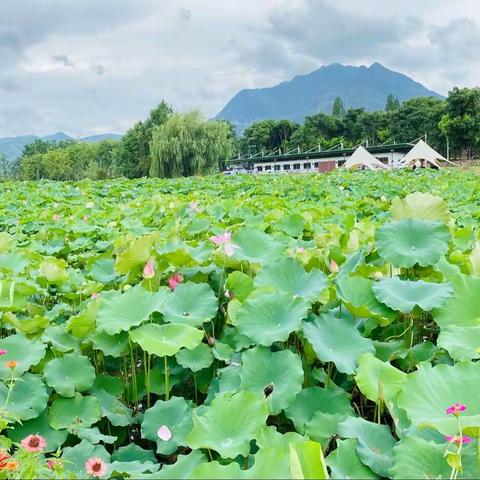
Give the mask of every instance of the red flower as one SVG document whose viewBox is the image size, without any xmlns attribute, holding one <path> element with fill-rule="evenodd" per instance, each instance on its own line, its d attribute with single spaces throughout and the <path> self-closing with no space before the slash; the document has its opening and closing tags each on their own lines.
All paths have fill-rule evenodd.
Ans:
<svg viewBox="0 0 480 480">
<path fill-rule="evenodd" d="M 102 476 L 106 474 L 107 469 L 106 465 L 102 459 L 97 457 L 92 458 L 88 459 L 85 465 L 86 472 L 90 475 L 97 478 Z"/>
<path fill-rule="evenodd" d="M 46 440 L 42 436 L 38 435 L 29 435 L 21 441 L 21 446 L 30 452 L 42 452 L 47 444 Z"/>
<path fill-rule="evenodd" d="M 446 409 L 446 413 L 448 414 L 452 414 L 457 415 L 462 412 L 466 410 L 467 406 L 459 403 L 456 403 Z"/>
</svg>

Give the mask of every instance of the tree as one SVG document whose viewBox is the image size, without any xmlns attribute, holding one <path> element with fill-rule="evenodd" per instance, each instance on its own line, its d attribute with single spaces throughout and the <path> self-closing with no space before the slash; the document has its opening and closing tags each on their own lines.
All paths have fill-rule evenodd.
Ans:
<svg viewBox="0 0 480 480">
<path fill-rule="evenodd" d="M 385 109 L 386 112 L 390 112 L 398 110 L 400 107 L 400 103 L 397 97 L 396 97 L 391 93 L 390 93 L 387 98 Z"/>
<path fill-rule="evenodd" d="M 343 117 L 345 114 L 345 110 L 344 106 L 343 101 L 340 97 L 336 97 L 333 104 L 332 113 L 333 116 L 339 118 Z"/>
<path fill-rule="evenodd" d="M 143 122 L 138 122 L 122 137 L 121 142 L 118 148 L 116 163 L 114 167 L 114 174 L 132 178 L 147 176 L 150 169 L 150 143 L 152 139 L 153 130 L 157 127 L 163 125 L 173 113 L 172 109 L 166 102 L 162 101 L 156 108 L 151 111 L 148 118 Z"/>
<path fill-rule="evenodd" d="M 7 158 L 4 154 L 0 153 L 0 178 L 4 179 L 8 177 L 10 173 L 10 166 Z"/>
<path fill-rule="evenodd" d="M 240 143 L 240 147 L 243 153 L 254 154 L 263 151 L 265 153 L 280 149 L 285 150 L 289 148 L 292 136 L 300 126 L 296 123 L 288 120 L 264 120 L 253 123 L 244 132 Z"/>
<path fill-rule="evenodd" d="M 233 145 L 229 129 L 225 122 L 205 121 L 199 112 L 194 111 L 186 114 L 174 114 L 162 125 L 154 128 L 150 145 L 151 157 L 150 176 L 170 178 L 174 177 L 209 174 L 217 172 L 222 162 L 231 157 L 233 150 Z"/>
</svg>

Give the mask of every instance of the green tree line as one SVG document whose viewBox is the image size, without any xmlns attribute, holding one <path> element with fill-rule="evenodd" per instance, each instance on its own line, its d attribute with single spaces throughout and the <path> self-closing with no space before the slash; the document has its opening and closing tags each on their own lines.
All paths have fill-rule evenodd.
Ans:
<svg viewBox="0 0 480 480">
<path fill-rule="evenodd" d="M 228 159 L 239 151 L 244 155 L 277 150 L 309 149 L 320 145 L 324 150 L 339 145 L 351 147 L 367 140 L 372 145 L 387 142 L 398 143 L 409 142 L 426 134 L 429 144 L 445 154 L 448 144 L 452 158 L 469 158 L 480 153 L 480 88 L 454 88 L 444 100 L 431 97 L 419 97 L 400 103 L 393 95 L 389 95 L 384 110 L 369 112 L 362 108 L 346 109 L 341 98 L 335 98 L 331 114 L 321 113 L 306 117 L 304 123 L 300 124 L 286 120 L 264 120 L 253 123 L 238 137 L 232 124 L 222 121 L 206 121 L 199 112 L 177 113 L 165 102 L 160 103 L 145 120 L 137 123 L 119 140 L 109 140 L 96 143 L 87 143 L 75 141 L 49 142 L 38 140 L 26 146 L 20 159 L 12 165 L 0 158 L 0 175 L 28 180 L 47 179 L 62 180 L 99 179 L 117 177 L 174 177 L 210 174 L 223 169 Z"/>
</svg>

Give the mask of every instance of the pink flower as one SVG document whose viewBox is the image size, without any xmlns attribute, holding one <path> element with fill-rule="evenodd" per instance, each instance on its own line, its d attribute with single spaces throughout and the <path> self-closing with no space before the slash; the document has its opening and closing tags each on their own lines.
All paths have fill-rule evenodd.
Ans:
<svg viewBox="0 0 480 480">
<path fill-rule="evenodd" d="M 223 234 L 215 236 L 210 237 L 210 240 L 217 245 L 223 245 L 224 249 L 224 253 L 229 257 L 233 256 L 234 250 L 234 248 L 238 248 L 237 246 L 232 244 L 231 241 L 231 233 L 227 231 L 226 230 Z"/>
<path fill-rule="evenodd" d="M 172 433 L 170 429 L 165 425 L 162 425 L 158 430 L 157 432 L 157 436 L 163 441 L 169 441 L 172 437 Z"/>
<path fill-rule="evenodd" d="M 154 277 L 155 276 L 155 272 L 153 264 L 154 263 L 150 260 L 148 260 L 145 265 L 143 271 L 143 277 L 146 279 L 150 279 Z"/>
<path fill-rule="evenodd" d="M 457 415 L 461 412 L 462 412 L 466 410 L 466 406 L 462 404 L 458 403 L 456 403 L 446 409 L 446 413 L 448 414 L 452 414 Z"/>
<path fill-rule="evenodd" d="M 101 295 L 97 292 L 93 292 L 91 295 L 91 298 L 94 299 L 98 299 L 100 296 Z"/>
<path fill-rule="evenodd" d="M 449 442 L 451 443 L 455 443 L 457 445 L 461 444 L 459 443 L 466 444 L 470 443 L 473 441 L 471 437 L 465 436 L 459 437 L 461 436 L 455 436 L 445 435 L 445 439 Z"/>
<path fill-rule="evenodd" d="M 93 457 L 88 459 L 85 465 L 85 469 L 88 474 L 94 477 L 102 477 L 107 472 L 107 467 L 104 461 L 100 458 L 96 457 Z"/>
<path fill-rule="evenodd" d="M 46 440 L 42 436 L 38 435 L 29 435 L 21 441 L 21 446 L 30 452 L 42 452 L 47 444 Z"/>
<path fill-rule="evenodd" d="M 8 353 L 7 350 L 1 349 L 0 350 L 0 356 L 6 355 Z"/>
<path fill-rule="evenodd" d="M 303 247 L 299 247 L 296 249 L 296 253 L 301 254 L 305 253 L 305 249 Z"/>
<path fill-rule="evenodd" d="M 52 218 L 53 218 L 53 220 L 57 222 L 60 221 L 61 218 L 60 215 L 56 214 L 54 214 Z"/>
<path fill-rule="evenodd" d="M 337 263 L 332 259 L 329 267 L 331 272 L 334 273 L 338 273 L 339 271 L 339 267 Z"/>
<path fill-rule="evenodd" d="M 191 202 L 190 202 L 188 207 L 190 211 L 198 211 L 198 203 L 194 201 L 193 201 Z"/>
<path fill-rule="evenodd" d="M 181 283 L 183 282 L 183 277 L 181 274 L 177 273 L 174 273 L 168 280 L 168 285 L 169 287 L 172 291 L 175 290 L 176 286 Z"/>
</svg>

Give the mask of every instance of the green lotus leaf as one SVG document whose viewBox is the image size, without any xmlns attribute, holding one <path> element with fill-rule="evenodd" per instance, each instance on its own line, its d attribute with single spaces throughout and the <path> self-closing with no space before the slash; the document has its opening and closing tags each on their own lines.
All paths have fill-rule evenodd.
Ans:
<svg viewBox="0 0 480 480">
<path fill-rule="evenodd" d="M 66 263 L 64 260 L 55 258 L 53 259 L 44 260 L 40 265 L 39 270 L 39 277 L 44 278 L 49 284 L 60 285 L 67 282 L 69 278 L 68 274 L 66 271 Z"/>
<path fill-rule="evenodd" d="M 442 328 L 437 339 L 437 345 L 440 347 L 445 349 L 454 360 L 458 361 L 471 360 L 480 358 L 480 325 L 470 327 L 453 325 L 449 325 Z"/>
<path fill-rule="evenodd" d="M 286 444 L 285 448 L 265 447 L 260 449 L 253 457 L 254 463 L 252 467 L 247 470 L 242 471 L 243 478 L 254 480 L 261 479 L 275 479 L 282 480 L 287 478 L 291 478 L 290 469 L 289 444 Z M 296 442 L 304 440 L 301 436 Z"/>
<path fill-rule="evenodd" d="M 417 264 L 424 267 L 433 265 L 441 259 L 448 251 L 451 238 L 450 232 L 445 223 L 412 219 L 405 219 L 378 228 L 376 232 L 376 242 L 378 251 L 381 257 L 396 267 L 410 268 Z"/>
<path fill-rule="evenodd" d="M 356 327 L 354 321 L 345 315 L 339 318 L 335 317 L 331 311 L 326 314 L 321 315 L 310 322 L 304 322 L 302 329 L 307 339 L 311 344 L 319 359 L 323 362 L 334 362 L 338 370 L 345 373 L 350 374 L 355 372 L 357 365 L 357 360 L 360 355 L 369 352 L 376 352 L 371 340 L 363 337 Z"/>
<path fill-rule="evenodd" d="M 346 414 L 328 414 L 318 410 L 313 416 L 309 422 L 305 425 L 305 435 L 311 439 L 321 444 L 323 448 L 327 448 L 331 438 L 338 434 L 339 424 L 346 419 Z"/>
<path fill-rule="evenodd" d="M 92 302 L 89 302 L 86 308 L 81 312 L 77 315 L 71 317 L 66 324 L 66 330 L 72 334 L 75 337 L 82 340 L 92 332 L 95 328 L 95 322 L 100 305 L 101 301 L 96 301 Z"/>
<path fill-rule="evenodd" d="M 5 350 L 7 353 L 1 357 L 0 366 L 0 378 L 4 380 L 12 377 L 12 371 L 15 376 L 20 376 L 32 366 L 36 365 L 42 360 L 45 355 L 45 346 L 40 340 L 34 339 L 31 340 L 22 334 L 16 334 L 0 339 L 0 349 Z M 8 368 L 4 363 L 11 360 L 18 362 L 14 369 Z"/>
<path fill-rule="evenodd" d="M 49 361 L 45 367 L 44 373 L 47 384 L 55 389 L 58 393 L 64 397 L 73 397 L 76 391 L 83 392 L 87 390 L 93 385 L 95 378 L 95 370 L 88 357 L 76 353 L 66 354 L 63 358 L 59 358 Z"/>
<path fill-rule="evenodd" d="M 357 440 L 352 438 L 353 439 L 337 440 L 337 448 L 326 458 L 326 462 L 330 470 L 332 479 L 337 479 L 341 480 L 346 479 L 371 479 L 373 480 L 379 477 L 360 461 L 357 452 Z M 421 478 L 419 477 L 409 477 L 412 478 Z"/>
<path fill-rule="evenodd" d="M 101 374 L 96 376 L 94 384 L 91 389 L 94 394 L 98 390 L 103 390 L 107 392 L 116 397 L 121 397 L 124 392 L 124 384 L 122 380 L 118 377 Z"/>
<path fill-rule="evenodd" d="M 87 428 L 98 421 L 101 416 L 101 410 L 99 402 L 95 397 L 85 397 L 77 392 L 73 398 L 58 398 L 54 400 L 50 408 L 49 414 L 50 420 L 50 425 L 54 430 L 67 429 L 73 433 L 82 428 Z"/>
<path fill-rule="evenodd" d="M 84 439 L 80 443 L 73 447 L 66 447 L 63 451 L 62 458 L 68 466 L 68 471 L 74 474 L 78 478 L 88 478 L 88 474 L 85 469 L 85 465 L 88 459 L 93 458 L 101 458 L 108 466 L 110 459 L 110 455 L 102 445 L 93 445 Z M 98 478 L 110 478 L 107 471 L 104 476 Z"/>
<path fill-rule="evenodd" d="M 427 193 L 419 192 L 415 192 L 408 195 L 403 199 L 396 197 L 392 200 L 391 213 L 394 220 L 410 219 L 432 220 L 449 223 L 450 217 L 448 207 L 442 198 Z"/>
<path fill-rule="evenodd" d="M 358 368 L 355 376 L 355 380 L 360 391 L 369 399 L 377 403 L 385 403 L 390 404 L 395 400 L 397 395 L 401 390 L 406 379 L 407 375 L 387 362 L 383 362 L 369 353 L 367 353 L 358 358 Z"/>
<path fill-rule="evenodd" d="M 117 334 L 122 331 L 127 331 L 147 320 L 153 312 L 160 311 L 167 295 L 166 290 L 162 289 L 156 293 L 152 293 L 144 289 L 141 285 L 130 288 L 123 293 L 118 292 L 102 301 L 100 305 L 96 319 L 97 329 L 110 335 Z"/>
<path fill-rule="evenodd" d="M 396 318 L 397 313 L 376 299 L 372 289 L 373 281 L 367 278 L 355 276 L 341 275 L 337 277 L 336 291 L 339 297 L 347 306 L 350 311 L 357 317 L 374 317 L 378 319 L 383 326 L 391 322 Z"/>
<path fill-rule="evenodd" d="M 111 436 L 102 434 L 96 426 L 91 428 L 83 428 L 79 429 L 76 433 L 79 439 L 87 441 L 92 444 L 97 444 L 101 442 L 109 444 L 113 443 L 117 440 L 117 436 Z"/>
<path fill-rule="evenodd" d="M 450 478 L 452 470 L 452 466 L 449 466 L 445 457 L 446 444 L 440 444 L 432 442 L 416 436 L 411 435 L 402 439 L 396 446 L 393 451 L 393 466 L 390 470 L 390 476 L 394 479 L 419 479 Z M 462 458 L 463 472 L 459 472 L 458 479 L 474 478 L 478 478 L 478 468 L 473 448 L 467 446 L 462 449 Z"/>
<path fill-rule="evenodd" d="M 67 332 L 63 325 L 51 325 L 43 332 L 42 337 L 42 341 L 46 343 L 50 343 L 54 349 L 60 352 L 67 353 L 72 351 L 79 351 L 80 347 L 80 341 Z"/>
<path fill-rule="evenodd" d="M 2 317 L 2 319 L 6 324 L 7 322 L 19 332 L 29 335 L 41 332 L 47 327 L 49 323 L 49 319 L 47 317 L 40 315 L 34 315 L 33 317 L 21 318 L 17 318 L 17 316 L 11 312 L 5 312 Z"/>
<path fill-rule="evenodd" d="M 248 296 L 254 288 L 253 281 L 250 277 L 242 272 L 238 271 L 233 271 L 235 272 L 230 273 L 227 279 L 225 287 L 230 291 L 233 292 L 235 298 L 243 302 Z"/>
<path fill-rule="evenodd" d="M 108 284 L 114 282 L 117 277 L 117 273 L 115 271 L 115 261 L 110 258 L 100 258 L 90 265 L 92 266 L 89 272 L 90 277 L 94 280 L 100 282 L 104 284 Z"/>
<path fill-rule="evenodd" d="M 270 415 L 277 415 L 283 409 L 289 406 L 301 390 L 304 379 L 304 374 L 300 357 L 294 353 L 288 350 L 273 352 L 269 349 L 264 347 L 256 347 L 243 353 L 242 358 L 242 367 L 240 372 L 241 382 L 240 387 L 242 390 L 254 392 L 261 394 L 268 387 L 273 389 L 267 399 Z"/>
<path fill-rule="evenodd" d="M 128 352 L 129 345 L 128 342 L 128 334 L 123 331 L 117 334 L 110 335 L 105 332 L 96 332 L 98 331 L 92 333 L 92 334 L 89 338 L 92 342 L 94 349 L 102 351 L 105 354 L 116 358 L 120 358 Z"/>
<path fill-rule="evenodd" d="M 172 397 L 167 401 L 157 400 L 154 406 L 146 410 L 141 425 L 142 437 L 157 443 L 157 453 L 164 455 L 169 455 L 175 452 L 179 446 L 184 446 L 188 444 L 186 438 L 192 429 L 193 424 L 192 417 L 192 409 L 189 403 L 182 397 Z M 168 427 L 171 433 L 171 439 L 167 441 L 160 439 L 157 432 L 162 425 Z"/>
<path fill-rule="evenodd" d="M 288 454 L 289 450 L 289 444 L 291 443 L 304 441 L 305 437 L 295 432 L 287 432 L 284 434 L 280 433 L 274 426 L 267 426 L 260 431 L 256 437 L 256 444 L 262 449 L 272 448 L 278 451 Z"/>
<path fill-rule="evenodd" d="M 126 462 L 120 462 L 116 461 L 111 463 L 108 468 L 108 474 L 110 478 L 127 477 L 129 478 L 133 475 L 139 475 L 144 474 L 147 472 L 158 472 L 159 466 L 151 461 L 141 462 L 137 460 Z"/>
<path fill-rule="evenodd" d="M 294 443 L 290 444 L 290 464 L 291 478 L 298 479 L 327 479 L 329 478 L 321 446 L 319 443 L 311 441 L 303 441 L 305 442 Z"/>
<path fill-rule="evenodd" d="M 45 438 L 46 442 L 45 452 L 53 452 L 63 445 L 67 438 L 68 434 L 68 430 L 55 430 L 50 427 L 49 420 L 48 410 L 44 410 L 39 416 L 16 425 L 15 428 L 8 430 L 8 435 L 13 441 L 18 443 L 29 435 L 32 434 L 38 434 Z"/>
<path fill-rule="evenodd" d="M 0 269 L 16 274 L 20 273 L 27 266 L 29 262 L 27 258 L 20 254 L 16 253 L 9 253 L 0 255 Z"/>
<path fill-rule="evenodd" d="M 183 480 L 189 477 L 194 469 L 198 466 L 206 462 L 206 457 L 201 451 L 197 450 L 187 455 L 178 455 L 175 464 L 164 464 L 159 472 L 157 472 L 151 475 L 147 474 L 138 475 L 133 474 L 129 477 L 140 480 L 145 480 L 152 479 L 159 480 L 163 479 L 168 480 Z"/>
<path fill-rule="evenodd" d="M 208 345 L 204 343 L 200 343 L 198 346 L 191 350 L 185 348 L 179 351 L 176 355 L 177 362 L 184 367 L 196 372 L 209 367 L 213 363 L 214 357 L 211 349 Z"/>
<path fill-rule="evenodd" d="M 161 310 L 164 315 L 165 322 L 184 324 L 199 328 L 203 323 L 208 321 L 215 317 L 218 309 L 218 301 L 209 285 L 205 283 L 197 283 L 187 282 L 178 285 L 172 293 L 167 298 Z"/>
<path fill-rule="evenodd" d="M 260 264 L 266 264 L 271 263 L 274 259 L 279 258 L 282 252 L 283 248 L 281 244 L 269 235 L 258 230 L 250 229 L 243 229 L 236 232 L 233 237 L 232 242 L 238 248 L 234 248 L 234 258 L 248 261 L 249 263 Z"/>
<path fill-rule="evenodd" d="M 102 417 L 106 417 L 113 426 L 127 426 L 132 423 L 132 411 L 112 394 L 102 389 L 98 388 L 93 391 L 93 396 L 99 401 L 102 413 Z"/>
<path fill-rule="evenodd" d="M 292 331 L 300 330 L 302 320 L 307 314 L 309 306 L 302 298 L 293 298 L 292 295 L 285 292 L 262 292 L 255 296 L 254 298 L 250 297 L 241 305 L 233 322 L 238 328 L 240 332 L 253 340 L 260 345 L 269 346 L 276 341 L 286 341 Z"/>
<path fill-rule="evenodd" d="M 387 426 L 369 422 L 361 418 L 356 418 L 350 417 L 339 424 L 339 432 L 342 437 L 346 438 L 357 439 L 358 443 L 356 449 L 359 457 L 363 464 L 367 465 L 374 472 L 382 477 L 388 477 L 389 470 L 392 465 L 392 460 L 393 448 L 396 442 Z"/>
<path fill-rule="evenodd" d="M 188 478 L 194 480 L 211 480 L 236 479 L 240 478 L 242 472 L 238 463 L 234 462 L 226 465 L 223 465 L 216 461 L 211 461 L 213 462 L 204 463 L 193 469 Z"/>
<path fill-rule="evenodd" d="M 262 268 L 255 278 L 254 282 L 256 287 L 272 287 L 302 298 L 311 303 L 317 300 L 321 294 L 328 286 L 328 280 L 325 274 L 316 268 L 307 273 L 299 261 L 289 257 L 285 257 Z"/>
<path fill-rule="evenodd" d="M 133 270 L 138 270 L 142 269 L 151 256 L 151 251 L 155 238 L 152 236 L 145 235 L 133 241 L 125 251 L 117 255 L 115 267 L 118 273 L 124 275 Z"/>
<path fill-rule="evenodd" d="M 16 381 L 10 395 L 8 395 L 8 387 L 4 383 L 0 383 L 0 405 L 5 406 L 7 412 L 13 413 L 21 420 L 29 420 L 38 417 L 40 413 L 44 411 L 47 405 L 49 396 L 44 384 L 39 376 L 28 373 L 26 373 Z"/>
<path fill-rule="evenodd" d="M 155 463 L 156 461 L 155 455 L 153 451 L 149 449 L 147 450 L 142 448 L 134 443 L 130 443 L 130 444 L 120 447 L 112 453 L 111 458 L 112 461 L 122 462 L 127 462 L 136 461 L 145 462 L 149 461 Z"/>
<path fill-rule="evenodd" d="M 413 426 L 419 428 L 430 427 L 436 429 L 445 435 L 455 435 L 457 431 L 457 422 L 455 416 L 446 414 L 446 409 L 457 402 L 466 405 L 467 409 L 461 415 L 462 428 L 473 427 L 480 427 L 480 364 L 468 362 L 462 362 L 452 366 L 443 364 L 433 367 L 422 364 L 417 371 L 408 375 L 397 401 L 399 407 L 404 409 Z"/>
<path fill-rule="evenodd" d="M 449 283 L 432 283 L 419 280 L 415 281 L 403 280 L 397 277 L 387 278 L 373 284 L 373 291 L 377 299 L 392 309 L 405 313 L 411 312 L 417 305 L 425 311 L 430 311 L 434 308 L 442 306 L 453 294 L 453 286 Z"/>
<path fill-rule="evenodd" d="M 294 423 L 296 430 L 300 433 L 304 433 L 306 424 L 312 419 L 316 412 L 320 411 L 329 414 L 344 414 L 346 415 L 353 414 L 353 410 L 350 404 L 350 399 L 347 393 L 343 391 L 318 387 L 310 387 L 301 391 L 297 396 L 294 401 L 285 411 L 286 416 Z"/>
<path fill-rule="evenodd" d="M 191 350 L 197 347 L 201 342 L 204 335 L 203 331 L 185 324 L 166 324 L 162 325 L 154 324 L 146 324 L 130 332 L 131 340 L 139 345 L 145 351 L 152 355 L 156 355 L 160 357 L 176 355 L 183 347 Z"/>
<path fill-rule="evenodd" d="M 215 450 L 224 458 L 234 458 L 238 455 L 247 456 L 250 450 L 250 442 L 265 425 L 268 414 L 268 407 L 265 398 L 254 393 L 241 391 L 235 394 L 228 392 L 216 397 L 209 407 L 205 407 L 201 414 L 194 413 L 193 418 L 194 426 L 187 438 L 187 444 L 191 449 L 208 448 Z"/>
</svg>

